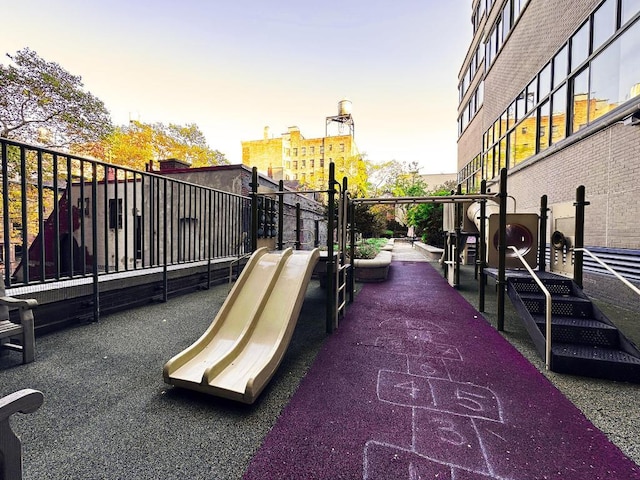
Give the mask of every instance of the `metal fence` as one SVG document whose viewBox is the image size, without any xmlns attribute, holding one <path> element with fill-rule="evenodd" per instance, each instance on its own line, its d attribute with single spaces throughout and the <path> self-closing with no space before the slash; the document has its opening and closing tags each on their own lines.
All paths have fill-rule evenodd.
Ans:
<svg viewBox="0 0 640 480">
<path fill-rule="evenodd" d="M 153 174 L 0 138 L 0 153 L 2 161 L 1 183 L 0 267 L 6 288 L 85 277 L 96 277 L 112 273 L 135 271 L 240 256 L 250 250 L 250 198 Z"/>
</svg>

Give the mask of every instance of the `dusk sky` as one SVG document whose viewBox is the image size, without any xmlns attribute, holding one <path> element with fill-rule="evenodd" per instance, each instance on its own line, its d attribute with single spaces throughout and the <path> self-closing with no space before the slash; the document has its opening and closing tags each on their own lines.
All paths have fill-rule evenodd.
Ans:
<svg viewBox="0 0 640 480">
<path fill-rule="evenodd" d="M 148 123 L 196 123 L 206 136 L 210 146 L 223 152 L 232 163 L 241 163 L 241 141 L 261 139 L 266 125 L 276 137 L 295 124 L 306 138 L 324 137 L 326 117 L 338 114 L 338 102 L 344 98 L 352 100 L 356 144 L 369 160 L 376 162 L 391 160 L 420 163 L 422 173 L 456 172 L 457 76 L 472 35 L 470 19 L 471 0 L 296 0 L 236 0 L 232 1 L 204 0 L 117 0 L 105 1 L 67 0 L 23 0 L 11 3 L 11 16 L 6 18 L 0 30 L 1 52 L 11 54 L 27 46 L 46 60 L 56 62 L 71 73 L 82 76 L 85 87 L 104 102 L 117 126 L 133 119 Z"/>
</svg>

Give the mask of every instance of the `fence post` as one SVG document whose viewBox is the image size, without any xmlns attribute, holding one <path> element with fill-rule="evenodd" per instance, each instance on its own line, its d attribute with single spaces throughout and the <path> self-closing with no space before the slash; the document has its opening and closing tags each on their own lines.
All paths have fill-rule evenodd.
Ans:
<svg viewBox="0 0 640 480">
<path fill-rule="evenodd" d="M 278 197 L 279 201 L 278 206 L 278 228 L 277 226 L 278 234 L 278 241 L 277 239 L 278 246 L 278 250 L 283 250 L 284 248 L 283 238 L 284 220 L 284 181 L 280 179 L 279 184 L 279 190 Z"/>
<path fill-rule="evenodd" d="M 252 170 L 251 195 L 251 248 L 252 252 L 257 251 L 257 242 L 258 220 L 258 207 L 257 203 L 258 181 L 258 172 L 257 167 L 253 167 Z"/>
<path fill-rule="evenodd" d="M 497 287 L 498 288 L 497 325 L 498 331 L 504 331 L 505 298 L 506 276 L 505 272 L 506 268 L 506 226 L 507 204 L 507 170 L 503 168 L 500 172 L 500 184 L 499 203 L 500 207 L 499 218 L 499 242 L 498 246 L 499 260 Z"/>
<path fill-rule="evenodd" d="M 585 207 L 591 203 L 585 201 L 585 186 L 582 185 L 578 187 L 576 191 L 575 214 L 575 248 L 584 248 L 584 235 Z M 583 286 L 583 251 L 574 251 L 574 281 L 581 289 Z"/>
<path fill-rule="evenodd" d="M 327 333 L 332 333 L 334 329 L 335 319 L 335 288 L 334 284 L 335 279 L 334 268 L 334 239 L 335 213 L 335 191 L 334 187 L 335 181 L 335 166 L 332 161 L 329 165 L 328 207 L 327 248 L 326 275 L 327 282 L 326 312 L 326 329 Z"/>
<path fill-rule="evenodd" d="M 301 250 L 302 243 L 301 240 L 302 231 L 301 218 L 301 207 L 299 202 L 296 203 L 296 215 L 295 238 L 295 250 Z"/>
<path fill-rule="evenodd" d="M 486 264 L 486 207 L 487 199 L 480 200 L 480 230 L 479 235 L 480 237 L 479 248 L 477 253 L 478 257 L 476 260 L 480 268 L 479 301 L 479 311 L 484 313 L 485 305 L 485 295 L 486 279 L 487 277 L 485 272 Z M 485 195 L 487 191 L 486 180 L 481 180 L 481 194 Z"/>
<path fill-rule="evenodd" d="M 543 195 L 541 198 L 540 209 L 539 241 L 539 243 L 538 271 L 544 272 L 546 269 L 546 248 L 547 226 L 548 212 L 547 201 L 548 203 L 547 195 Z"/>
</svg>

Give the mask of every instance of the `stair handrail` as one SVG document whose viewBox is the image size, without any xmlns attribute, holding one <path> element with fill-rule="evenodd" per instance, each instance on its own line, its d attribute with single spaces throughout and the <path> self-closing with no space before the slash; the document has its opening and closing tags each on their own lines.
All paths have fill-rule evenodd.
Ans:
<svg viewBox="0 0 640 480">
<path fill-rule="evenodd" d="M 516 247 L 509 245 L 508 248 L 512 250 L 520 261 L 524 266 L 545 295 L 545 369 L 550 371 L 551 361 L 551 349 L 552 303 L 551 294 L 528 263 L 522 256 Z"/>
<path fill-rule="evenodd" d="M 622 281 L 625 285 L 632 289 L 636 294 L 640 295 L 640 289 L 639 289 L 613 269 L 607 265 L 607 264 L 586 248 L 582 247 L 574 247 L 570 250 L 577 251 L 581 251 L 587 254 L 604 268 L 611 273 L 617 278 Z"/>
</svg>

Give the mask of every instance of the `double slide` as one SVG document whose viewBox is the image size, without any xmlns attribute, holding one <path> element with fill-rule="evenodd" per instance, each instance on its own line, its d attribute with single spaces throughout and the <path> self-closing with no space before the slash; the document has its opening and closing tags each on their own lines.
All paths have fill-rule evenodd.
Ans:
<svg viewBox="0 0 640 480">
<path fill-rule="evenodd" d="M 290 248 L 283 251 L 270 252 L 265 248 L 260 248 L 252 255 L 212 323 L 202 336 L 194 343 L 165 364 L 163 374 L 166 383 L 250 404 L 254 402 L 274 374 L 286 351 L 297 321 L 311 275 L 319 257 L 319 250 L 305 251 L 294 251 Z"/>
</svg>

